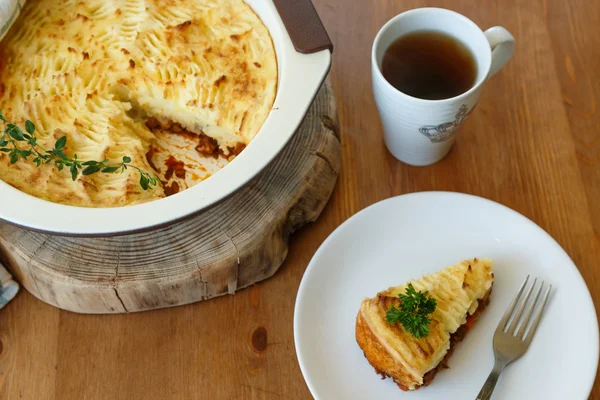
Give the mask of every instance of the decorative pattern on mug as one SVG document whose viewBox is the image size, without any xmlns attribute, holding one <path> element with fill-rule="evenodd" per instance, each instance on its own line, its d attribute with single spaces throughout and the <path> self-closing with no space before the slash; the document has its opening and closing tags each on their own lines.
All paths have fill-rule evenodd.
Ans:
<svg viewBox="0 0 600 400">
<path fill-rule="evenodd" d="M 468 109 L 467 105 L 463 104 L 458 111 L 454 121 L 444 123 L 437 125 L 427 125 L 420 128 L 419 132 L 430 139 L 432 143 L 441 143 L 451 138 L 454 134 L 458 127 L 462 125 L 475 107 L 470 110 Z"/>
</svg>

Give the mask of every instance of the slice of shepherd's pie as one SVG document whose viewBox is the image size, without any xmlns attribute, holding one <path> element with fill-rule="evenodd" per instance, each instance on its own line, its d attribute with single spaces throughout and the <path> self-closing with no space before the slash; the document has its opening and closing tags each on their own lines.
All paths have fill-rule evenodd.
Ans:
<svg viewBox="0 0 600 400">
<path fill-rule="evenodd" d="M 454 265 L 401 286 L 393 287 L 379 293 L 373 298 L 363 300 L 356 321 L 356 339 L 368 361 L 383 378 L 391 377 L 402 390 L 414 390 L 429 384 L 439 370 L 447 368 L 447 362 L 455 347 L 464 337 L 488 303 L 494 279 L 491 260 L 474 258 Z"/>
</svg>

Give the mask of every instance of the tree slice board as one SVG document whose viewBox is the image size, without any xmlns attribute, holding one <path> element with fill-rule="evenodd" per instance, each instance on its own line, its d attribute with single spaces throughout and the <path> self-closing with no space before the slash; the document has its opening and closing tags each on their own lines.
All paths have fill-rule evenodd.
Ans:
<svg viewBox="0 0 600 400">
<path fill-rule="evenodd" d="M 96 238 L 66 237 L 35 232 L 0 222 L 0 258 L 28 291 L 41 300 L 54 306 L 75 312 L 96 314 L 137 312 L 187 304 L 229 294 L 272 276 L 286 259 L 290 235 L 297 229 L 318 218 L 333 191 L 341 166 L 341 151 L 335 98 L 328 80 L 321 89 L 303 123 L 281 154 L 248 185 L 218 205 L 186 220 L 163 228 L 123 236 Z"/>
</svg>

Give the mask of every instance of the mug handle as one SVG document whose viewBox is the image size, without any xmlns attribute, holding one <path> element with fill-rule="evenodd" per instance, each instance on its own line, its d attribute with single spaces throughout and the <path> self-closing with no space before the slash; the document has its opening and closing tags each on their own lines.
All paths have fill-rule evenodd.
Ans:
<svg viewBox="0 0 600 400">
<path fill-rule="evenodd" d="M 509 60 L 513 55 L 515 48 L 515 40 L 509 31 L 504 28 L 499 26 L 495 26 L 485 31 L 484 34 L 490 45 L 492 52 L 492 57 L 490 70 L 488 75 L 488 79 L 498 72 Z"/>
</svg>

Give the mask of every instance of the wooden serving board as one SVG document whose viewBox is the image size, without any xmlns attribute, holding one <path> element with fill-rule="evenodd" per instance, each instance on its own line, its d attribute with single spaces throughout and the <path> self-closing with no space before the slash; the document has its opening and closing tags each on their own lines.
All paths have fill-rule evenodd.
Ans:
<svg viewBox="0 0 600 400">
<path fill-rule="evenodd" d="M 279 269 L 287 254 L 289 237 L 294 231 L 318 218 L 332 193 L 341 166 L 341 150 L 335 99 L 328 80 L 321 89 L 304 122 L 286 148 L 266 169 L 244 188 L 220 204 L 185 221 L 147 232 L 115 237 L 97 238 L 65 237 L 34 232 L 0 222 L 0 258 L 12 271 L 25 288 L 40 300 L 60 308 L 81 313 L 127 313 L 188 304 L 226 294 L 233 294 L 238 290 L 270 277 Z"/>
</svg>

